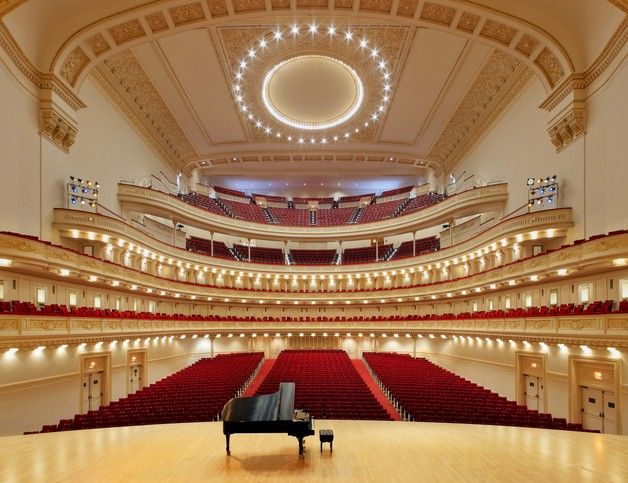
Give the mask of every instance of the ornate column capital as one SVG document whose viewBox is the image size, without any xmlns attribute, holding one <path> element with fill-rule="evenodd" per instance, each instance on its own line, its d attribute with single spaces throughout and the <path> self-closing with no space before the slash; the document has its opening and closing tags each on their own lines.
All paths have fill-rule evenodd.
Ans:
<svg viewBox="0 0 628 483">
<path fill-rule="evenodd" d="M 67 102 L 67 99 L 59 94 L 58 90 L 52 85 L 46 85 L 40 89 L 40 113 L 39 117 L 40 127 L 40 134 L 48 139 L 63 151 L 68 153 L 71 147 L 75 142 L 78 131 L 78 125 L 76 119 L 77 107 L 81 109 L 85 105 L 77 106 L 73 103 Z"/>
<path fill-rule="evenodd" d="M 549 121 L 547 130 L 551 141 L 557 153 L 584 134 L 586 130 L 586 90 L 576 76 L 572 76 L 566 84 L 559 88 L 549 97 L 543 103 L 540 107 L 548 111 L 551 117 Z"/>
</svg>

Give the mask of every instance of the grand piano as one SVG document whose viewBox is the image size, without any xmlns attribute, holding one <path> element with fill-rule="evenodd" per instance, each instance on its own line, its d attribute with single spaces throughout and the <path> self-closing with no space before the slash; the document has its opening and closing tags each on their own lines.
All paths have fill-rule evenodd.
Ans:
<svg viewBox="0 0 628 483">
<path fill-rule="evenodd" d="M 227 402 L 222 411 L 223 432 L 226 437 L 226 447 L 227 455 L 230 455 L 230 434 L 247 433 L 286 433 L 297 438 L 299 445 L 299 455 L 304 456 L 304 437 L 315 434 L 314 425 L 314 420 L 307 412 L 300 410 L 295 410 L 294 406 L 295 390 L 295 383 L 280 383 L 279 389 L 276 393 L 247 397 L 239 397 L 233 398 Z"/>
</svg>

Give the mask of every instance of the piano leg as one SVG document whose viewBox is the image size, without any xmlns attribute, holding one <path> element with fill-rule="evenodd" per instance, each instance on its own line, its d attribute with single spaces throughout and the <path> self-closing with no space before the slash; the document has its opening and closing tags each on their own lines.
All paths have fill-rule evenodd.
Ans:
<svg viewBox="0 0 628 483">
<path fill-rule="evenodd" d="M 302 458 L 304 458 L 304 442 L 303 438 L 297 438 L 299 443 L 299 456 Z"/>
<path fill-rule="evenodd" d="M 228 456 L 230 456 L 230 434 L 227 434 L 226 437 L 226 451 Z"/>
</svg>

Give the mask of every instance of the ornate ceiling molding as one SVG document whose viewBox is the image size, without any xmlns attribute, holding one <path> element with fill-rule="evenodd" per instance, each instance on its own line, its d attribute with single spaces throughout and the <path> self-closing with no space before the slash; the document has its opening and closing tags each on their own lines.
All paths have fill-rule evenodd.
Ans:
<svg viewBox="0 0 628 483">
<path fill-rule="evenodd" d="M 308 31 L 309 24 L 295 22 L 284 24 L 271 23 L 266 26 L 250 25 L 217 27 L 222 64 L 230 82 L 234 81 L 240 90 L 233 92 L 235 102 L 241 94 L 245 102 L 236 102 L 243 125 L 247 126 L 249 140 L 262 143 L 271 141 L 308 144 L 335 144 L 349 142 L 371 143 L 378 141 L 378 134 L 395 90 L 396 82 L 411 40 L 408 26 L 351 23 L 345 24 L 338 20 L 333 25 L 337 31 L 332 38 L 327 32 L 328 25 L 321 22 L 315 35 Z M 271 67 L 289 58 L 306 54 L 331 56 L 355 69 L 364 83 L 365 93 L 363 104 L 356 114 L 356 119 L 342 124 L 326 133 L 300 132 L 282 125 L 265 112 L 261 89 L 264 76 Z M 249 58 L 246 53 L 263 38 L 267 47 L 259 48 L 255 58 Z M 281 28 L 282 42 L 278 46 L 272 34 Z M 240 64 L 243 60 L 252 65 L 243 70 Z M 372 122 L 371 116 L 376 111 L 378 122 Z M 275 138 L 275 132 L 284 132 L 282 138 Z M 347 41 L 344 35 L 351 32 L 351 41 Z M 299 32 L 295 35 L 291 29 L 299 26 Z M 382 72 L 386 72 L 388 80 L 382 78 Z M 385 69 L 380 69 L 380 62 L 384 62 Z M 242 110 L 242 104 L 247 106 L 247 112 Z M 383 112 L 378 111 L 380 106 L 384 108 Z M 363 39 L 364 46 L 359 45 Z"/>
<path fill-rule="evenodd" d="M 564 148 L 586 133 L 586 101 L 589 96 L 593 86 L 601 81 L 602 83 L 612 75 L 611 65 L 616 60 L 628 41 L 628 16 L 618 28 L 602 52 L 585 72 L 570 74 L 552 93 L 539 107 L 551 113 L 547 129 L 552 143 L 558 152 Z"/>
<path fill-rule="evenodd" d="M 150 41 L 173 32 L 202 26 L 227 25 L 235 21 L 255 19 L 264 22 L 264 16 L 277 22 L 277 15 L 289 14 L 292 20 L 297 15 L 324 17 L 334 13 L 336 20 L 349 15 L 355 18 L 355 12 L 366 12 L 371 22 L 378 22 L 434 28 L 486 43 L 511 54 L 528 64 L 539 77 L 548 93 L 566 75 L 573 71 L 572 64 L 564 49 L 550 34 L 522 19 L 471 3 L 462 3 L 451 0 L 428 1 L 402 0 L 395 2 L 391 0 L 363 0 L 349 3 L 312 0 L 299 0 L 288 5 L 285 1 L 237 0 L 212 0 L 200 1 L 181 0 L 168 3 L 169 8 L 158 2 L 110 16 L 75 33 L 57 53 L 51 67 L 54 72 L 63 73 L 63 78 L 73 87 L 77 89 L 94 64 L 122 48 Z"/>
<path fill-rule="evenodd" d="M 139 125 L 141 134 L 149 140 L 154 149 L 176 169 L 180 170 L 185 164 L 187 160 L 198 156 L 185 134 L 131 51 L 125 50 L 105 60 L 94 72 L 92 77 L 130 120 L 135 126 Z"/>
<path fill-rule="evenodd" d="M 530 70 L 524 63 L 501 51 L 495 50 L 488 60 L 456 111 L 430 151 L 430 156 L 440 159 L 444 163 L 445 169 L 451 171 L 455 165 L 481 138 L 495 120 L 519 94 L 532 78 L 532 74 Z"/>
</svg>

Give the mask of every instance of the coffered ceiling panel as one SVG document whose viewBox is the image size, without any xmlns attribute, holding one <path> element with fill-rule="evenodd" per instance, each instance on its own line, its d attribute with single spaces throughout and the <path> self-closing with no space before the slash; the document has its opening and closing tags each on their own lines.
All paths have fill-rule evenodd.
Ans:
<svg viewBox="0 0 628 483">
<path fill-rule="evenodd" d="M 465 39 L 436 30 L 418 29 L 414 38 L 413 43 L 381 136 L 381 141 L 405 144 L 415 144 L 418 135 L 424 124 L 429 118 L 437 107 L 437 102 L 439 98 L 447 88 L 447 82 L 460 58 L 467 41 Z M 438 44 L 438 49 L 434 48 Z"/>
<path fill-rule="evenodd" d="M 182 32 L 159 40 L 159 45 L 185 96 L 185 100 L 207 134 L 208 140 L 211 144 L 225 144 L 246 141 L 246 136 L 235 107 L 230 90 L 208 30 L 204 28 Z"/>
</svg>

